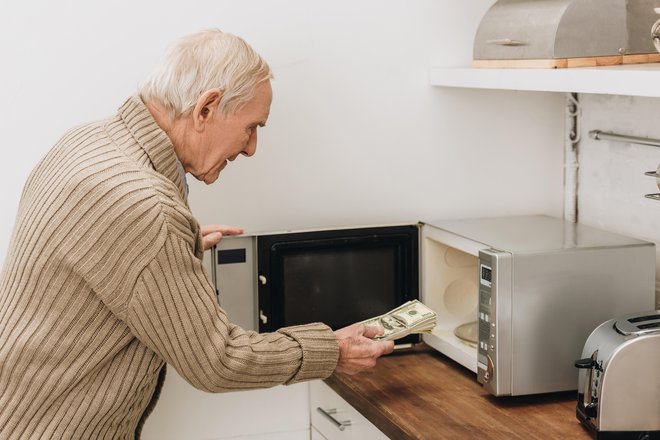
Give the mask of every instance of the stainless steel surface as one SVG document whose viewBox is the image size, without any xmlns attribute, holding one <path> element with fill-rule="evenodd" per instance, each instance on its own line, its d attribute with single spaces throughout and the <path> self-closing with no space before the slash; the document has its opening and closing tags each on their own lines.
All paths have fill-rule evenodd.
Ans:
<svg viewBox="0 0 660 440">
<path fill-rule="evenodd" d="M 625 42 L 626 36 L 624 0 L 499 0 L 491 7 L 482 20 L 475 38 L 474 59 L 547 59 L 615 55 Z M 516 46 L 497 46 L 485 44 L 490 40 L 506 39 L 524 41 L 526 45 Z"/>
<path fill-rule="evenodd" d="M 660 332 L 640 334 L 623 334 L 617 330 L 617 325 L 638 318 L 643 322 L 649 317 L 660 316 L 657 311 L 649 311 L 609 320 L 601 324 L 591 333 L 584 346 L 583 357 L 596 351 L 595 367 L 591 369 L 583 369 L 579 371 L 580 389 L 591 389 L 592 394 L 589 398 L 589 403 L 597 405 L 588 421 L 597 431 L 651 431 L 660 430 L 660 377 L 657 372 L 660 361 Z M 590 377 L 597 377 L 591 384 L 587 383 Z"/>
<path fill-rule="evenodd" d="M 524 253 L 561 251 L 625 246 L 636 246 L 648 243 L 629 237 L 595 228 L 586 225 L 573 223 L 547 216 L 539 215 L 537 216 L 517 216 L 482 218 L 462 220 L 438 220 L 426 222 L 427 224 L 473 241 L 485 244 L 481 249 L 490 247 L 517 253 Z"/>
<path fill-rule="evenodd" d="M 215 264 L 217 282 L 215 286 L 219 290 L 222 301 L 221 307 L 227 312 L 231 321 L 247 330 L 257 330 L 257 306 L 258 302 L 256 272 L 256 238 L 251 236 L 226 236 L 218 245 L 218 250 L 239 249 L 245 249 L 246 259 L 245 263 Z"/>
<path fill-rule="evenodd" d="M 556 59 L 655 53 L 651 34 L 651 28 L 657 17 L 653 12 L 654 7 L 660 6 L 660 0 L 499 0 L 489 10 L 483 18 L 476 35 L 474 45 L 474 59 Z M 493 45 L 488 42 L 505 40 L 525 42 L 519 45 Z"/>
<path fill-rule="evenodd" d="M 645 334 L 659 332 L 660 330 L 660 311 L 655 311 L 648 314 L 641 314 L 637 313 L 633 315 L 620 318 L 615 322 L 614 326 L 617 331 L 625 336 L 633 335 L 637 336 Z"/>
<path fill-rule="evenodd" d="M 655 301 L 655 246 L 651 243 L 546 216 L 521 216 L 426 222 L 425 228 L 434 228 L 444 233 L 435 235 L 460 251 L 469 252 L 480 244 L 479 263 L 492 269 L 491 285 L 478 284 L 480 336 L 477 355 L 477 379 L 493 395 L 521 395 L 578 389 L 578 383 L 573 363 L 579 357 L 589 333 L 600 323 L 615 316 L 653 308 Z M 438 342 L 434 347 L 451 358 L 455 353 Z M 435 304 L 442 304 L 442 299 L 435 299 Z M 432 265 L 437 271 L 442 266 Z"/>
<path fill-rule="evenodd" d="M 589 358 L 591 361 L 591 368 L 585 371 L 585 380 L 580 383 L 579 384 L 578 390 L 582 390 L 584 394 L 584 405 L 590 407 L 597 407 L 598 399 L 598 381 L 599 381 L 602 367 L 599 362 L 598 357 L 598 350 L 595 350 Z"/>
<path fill-rule="evenodd" d="M 648 176 L 656 178 L 658 183 L 658 187 L 660 188 L 660 165 L 659 165 L 657 170 L 655 171 L 651 171 L 643 173 L 647 176 Z M 653 200 L 660 201 L 660 193 L 653 193 L 649 194 L 646 194 L 645 197 Z"/>
<path fill-rule="evenodd" d="M 578 359 L 588 335 L 599 324 L 610 317 L 653 308 L 655 303 L 655 250 L 653 245 L 598 249 L 584 249 L 578 252 L 514 255 L 514 271 L 516 275 L 513 288 L 512 371 L 517 372 L 512 387 L 512 395 L 576 389 L 577 383 L 573 361 Z"/>
<path fill-rule="evenodd" d="M 485 354 L 490 364 L 486 370 L 478 369 L 478 381 L 483 384 L 485 389 L 494 395 L 499 396 L 512 394 L 512 374 L 511 367 L 512 363 L 511 340 L 513 281 L 513 257 L 510 253 L 487 248 L 479 253 L 479 265 L 492 268 L 492 280 L 490 284 L 480 281 L 479 294 L 487 297 L 488 301 L 480 301 L 480 338 L 479 342 L 485 346 L 485 350 L 480 347 L 479 354 Z M 481 319 L 481 314 L 488 315 L 488 319 Z"/>
<path fill-rule="evenodd" d="M 593 130 L 589 132 L 589 136 L 593 139 L 598 140 L 610 140 L 619 142 L 640 144 L 645 145 L 651 146 L 660 147 L 660 139 L 654 139 L 650 138 L 640 137 L 625 135 L 614 133 L 603 132 L 599 130 Z"/>
<path fill-rule="evenodd" d="M 337 412 L 337 410 L 333 408 L 331 409 L 325 410 L 320 407 L 317 407 L 317 411 L 324 416 L 334 424 L 340 431 L 344 431 L 346 427 L 351 425 L 351 420 L 341 421 L 337 420 L 334 416 Z"/>
<path fill-rule="evenodd" d="M 657 51 L 660 52 L 660 19 L 653 24 L 653 25 L 651 29 L 651 35 L 654 46 Z"/>
<path fill-rule="evenodd" d="M 655 10 L 656 8 L 660 7 L 660 0 L 627 0 L 626 5 L 627 48 L 627 53 L 633 54 L 638 53 L 653 53 L 657 52 L 654 42 L 653 35 L 653 27 L 655 22 L 659 17 Z"/>
</svg>

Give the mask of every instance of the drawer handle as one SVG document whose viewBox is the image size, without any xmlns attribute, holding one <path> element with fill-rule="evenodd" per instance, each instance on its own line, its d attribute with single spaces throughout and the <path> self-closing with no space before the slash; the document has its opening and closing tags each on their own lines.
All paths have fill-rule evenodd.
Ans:
<svg viewBox="0 0 660 440">
<path fill-rule="evenodd" d="M 317 407 L 317 411 L 323 415 L 333 423 L 340 431 L 344 431 L 346 427 L 351 425 L 351 420 L 341 421 L 337 420 L 333 415 L 337 413 L 337 410 L 333 408 L 331 409 L 325 410 L 320 407 Z"/>
</svg>

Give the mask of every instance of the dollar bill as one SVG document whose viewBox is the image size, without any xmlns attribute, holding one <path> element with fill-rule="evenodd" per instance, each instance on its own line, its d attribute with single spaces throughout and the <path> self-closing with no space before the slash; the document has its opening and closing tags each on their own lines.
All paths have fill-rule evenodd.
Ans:
<svg viewBox="0 0 660 440">
<path fill-rule="evenodd" d="M 379 340 L 394 340 L 399 339 L 410 334 L 431 332 L 436 323 L 436 313 L 417 300 L 407 302 L 385 314 L 361 322 L 366 325 L 374 325 L 383 327 L 384 334 L 375 338 Z"/>
</svg>

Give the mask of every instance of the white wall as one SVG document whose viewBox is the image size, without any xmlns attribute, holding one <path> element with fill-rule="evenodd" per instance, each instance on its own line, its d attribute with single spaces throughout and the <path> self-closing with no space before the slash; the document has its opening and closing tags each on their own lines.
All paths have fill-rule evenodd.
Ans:
<svg viewBox="0 0 660 440">
<path fill-rule="evenodd" d="M 472 35 L 491 0 L 467 1 L 451 0 L 305 2 L 301 0 L 259 1 L 132 2 L 125 0 L 104 3 L 77 1 L 43 2 L 27 4 L 0 2 L 0 49 L 5 56 L 0 75 L 0 121 L 10 166 L 1 176 L 3 214 L 0 218 L 0 250 L 6 250 L 21 186 L 31 168 L 69 126 L 112 114 L 153 65 L 169 42 L 188 31 L 216 26 L 243 36 L 270 61 L 275 71 L 275 99 L 268 127 L 262 131 L 257 155 L 249 161 L 242 157 L 224 172 L 219 183 L 209 188 L 193 184 L 191 202 L 201 221 L 237 223 L 251 230 L 406 220 L 434 217 L 526 212 L 560 213 L 561 170 L 547 165 L 561 160 L 554 142 L 561 138 L 562 120 L 555 109 L 563 103 L 560 96 L 441 89 L 428 86 L 427 69 L 429 65 L 465 65 L 471 58 Z M 510 132 L 510 121 L 516 121 L 518 132 Z M 543 124 L 543 132 L 528 127 Z"/>
<path fill-rule="evenodd" d="M 393 222 L 468 216 L 538 213 L 562 215 L 563 96 L 552 94 L 440 89 L 428 85 L 427 68 L 433 65 L 466 65 L 470 62 L 472 39 L 480 18 L 493 0 L 336 0 L 329 2 L 294 0 L 237 2 L 225 0 L 177 2 L 170 0 L 94 2 L 76 1 L 42 2 L 0 2 L 0 50 L 4 55 L 0 72 L 0 121 L 7 165 L 1 174 L 0 259 L 4 258 L 22 185 L 32 166 L 69 126 L 112 114 L 156 61 L 168 43 L 180 35 L 205 27 L 218 27 L 242 36 L 269 60 L 275 72 L 274 101 L 268 126 L 261 132 L 257 156 L 248 160 L 242 157 L 223 172 L 219 183 L 211 187 L 191 182 L 190 204 L 201 222 L 220 222 L 241 225 L 250 231 Z M 293 388 L 213 396 L 194 391 L 170 371 L 161 402 L 145 428 L 145 438 L 213 438 L 235 434 L 241 425 L 260 432 L 254 421 L 277 409 L 291 409 L 305 403 L 305 393 Z M 304 417 L 280 428 L 293 430 L 307 422 Z"/>
</svg>

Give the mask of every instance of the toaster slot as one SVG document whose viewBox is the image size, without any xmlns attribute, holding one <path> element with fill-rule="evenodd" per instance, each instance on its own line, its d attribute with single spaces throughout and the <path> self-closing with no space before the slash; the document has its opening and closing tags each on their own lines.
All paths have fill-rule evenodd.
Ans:
<svg viewBox="0 0 660 440">
<path fill-rule="evenodd" d="M 660 312 L 656 311 L 654 312 L 646 312 L 628 316 L 618 320 L 614 326 L 616 331 L 625 336 L 646 334 L 659 331 L 660 327 Z"/>
<path fill-rule="evenodd" d="M 648 315 L 636 317 L 628 319 L 628 322 L 632 323 L 636 323 L 641 322 L 652 320 L 656 320 L 660 319 L 660 315 L 656 314 L 652 314 L 654 315 Z"/>
</svg>

